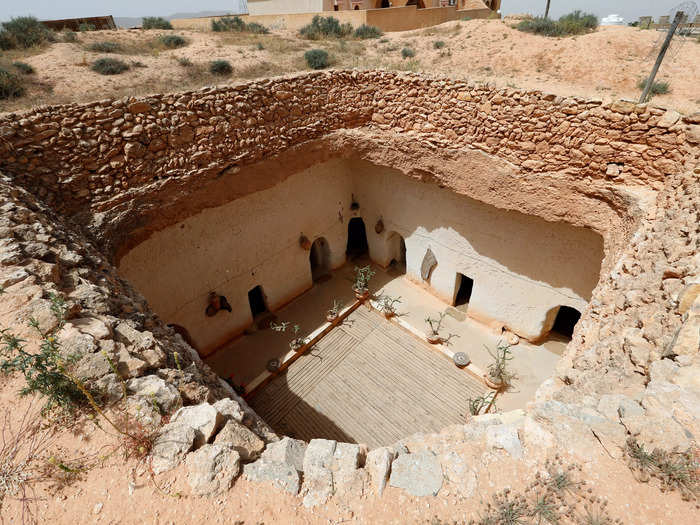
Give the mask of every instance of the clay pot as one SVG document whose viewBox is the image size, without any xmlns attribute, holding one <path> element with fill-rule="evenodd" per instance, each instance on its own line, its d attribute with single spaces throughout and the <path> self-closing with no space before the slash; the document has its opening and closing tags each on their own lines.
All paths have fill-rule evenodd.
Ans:
<svg viewBox="0 0 700 525">
<path fill-rule="evenodd" d="M 311 249 L 312 244 L 310 240 L 305 236 L 301 235 L 299 239 L 299 244 L 301 248 L 307 251 Z"/>
<path fill-rule="evenodd" d="M 442 342 L 442 338 L 438 335 L 434 334 L 428 334 L 426 337 L 428 342 L 432 344 L 439 344 Z"/>
<path fill-rule="evenodd" d="M 491 380 L 489 375 L 484 373 L 483 377 L 484 381 L 488 387 L 493 389 L 496 390 L 500 390 L 505 386 L 501 383 L 496 383 Z"/>
<path fill-rule="evenodd" d="M 354 288 L 353 289 L 356 298 L 361 301 L 366 301 L 369 297 L 369 291 L 367 290 L 358 290 Z"/>
<path fill-rule="evenodd" d="M 385 311 L 383 312 L 386 319 L 390 319 L 395 316 L 395 312 L 391 311 Z"/>
</svg>

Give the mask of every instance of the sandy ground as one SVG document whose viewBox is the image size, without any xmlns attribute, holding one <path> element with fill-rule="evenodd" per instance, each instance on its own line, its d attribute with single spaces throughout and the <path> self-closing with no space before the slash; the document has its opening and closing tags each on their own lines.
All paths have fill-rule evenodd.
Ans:
<svg viewBox="0 0 700 525">
<path fill-rule="evenodd" d="M 207 32 L 122 30 L 81 33 L 79 43 L 57 43 L 43 49 L 0 54 L 0 64 L 20 59 L 32 65 L 37 72 L 29 78 L 29 92 L 24 98 L 0 102 L 0 112 L 17 110 L 41 104 L 91 100 L 167 91 L 180 91 L 209 85 L 230 83 L 308 69 L 303 59 L 304 50 L 322 47 L 330 52 L 333 67 L 378 68 L 419 71 L 526 89 L 539 89 L 564 96 L 577 95 L 608 100 L 623 98 L 635 100 L 641 95 L 636 83 L 649 72 L 655 59 L 654 48 L 661 33 L 617 26 L 604 27 L 589 35 L 557 39 L 522 33 L 499 20 L 474 20 L 448 23 L 424 30 L 387 34 L 380 40 L 350 41 L 328 40 L 309 43 L 290 32 L 276 32 L 268 35 L 220 34 Z M 700 109 L 700 43 L 695 39 L 678 37 L 657 78 L 670 83 L 670 93 L 656 96 L 653 103 L 691 113 Z M 114 76 L 102 76 L 90 70 L 90 63 L 105 54 L 91 52 L 86 47 L 97 41 L 113 41 L 121 44 L 127 51 L 117 56 L 132 66 L 128 72 Z M 180 34 L 190 42 L 185 48 L 167 50 L 152 43 L 160 34 Z M 229 77 L 217 77 L 208 72 L 208 62 L 224 58 L 232 63 L 235 72 Z M 415 51 L 415 58 L 401 59 L 401 50 L 407 46 Z M 183 66 L 177 60 L 184 58 L 191 60 L 192 66 Z M 435 42 L 444 42 L 444 47 L 436 48 Z"/>
</svg>

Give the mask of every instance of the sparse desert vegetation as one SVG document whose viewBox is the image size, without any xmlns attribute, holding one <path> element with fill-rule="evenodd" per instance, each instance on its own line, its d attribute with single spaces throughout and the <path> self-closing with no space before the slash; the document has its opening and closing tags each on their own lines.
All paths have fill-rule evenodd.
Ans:
<svg viewBox="0 0 700 525">
<path fill-rule="evenodd" d="M 147 30 L 155 29 L 166 30 L 172 30 L 173 28 L 171 23 L 167 20 L 161 17 L 144 17 L 142 21 L 142 29 Z"/>
<path fill-rule="evenodd" d="M 313 69 L 323 69 L 329 66 L 329 57 L 328 53 L 324 50 L 320 49 L 313 49 L 308 51 L 303 55 L 309 67 Z"/>
<path fill-rule="evenodd" d="M 517 26 L 518 30 L 545 36 L 554 37 L 578 35 L 593 31 L 598 27 L 599 22 L 596 16 L 588 13 L 583 13 L 580 11 L 574 11 L 555 20 L 543 17 L 537 17 L 521 21 Z"/>
<path fill-rule="evenodd" d="M 100 58 L 94 62 L 91 68 L 94 71 L 103 75 L 115 75 L 120 74 L 128 70 L 129 66 L 124 62 L 118 59 L 110 58 Z"/>
</svg>

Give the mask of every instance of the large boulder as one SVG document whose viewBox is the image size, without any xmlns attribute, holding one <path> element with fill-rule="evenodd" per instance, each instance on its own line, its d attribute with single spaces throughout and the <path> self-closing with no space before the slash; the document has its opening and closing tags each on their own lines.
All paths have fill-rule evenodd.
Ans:
<svg viewBox="0 0 700 525">
<path fill-rule="evenodd" d="M 143 397 L 156 403 L 163 413 L 170 413 L 178 409 L 182 406 L 182 401 L 179 393 L 177 389 L 160 378 L 152 374 L 147 376 L 131 379 L 127 383 L 127 388 L 128 392 L 136 396 Z"/>
<path fill-rule="evenodd" d="M 269 460 L 261 457 L 258 461 L 244 465 L 244 473 L 247 479 L 256 482 L 271 482 L 274 486 L 291 494 L 298 494 L 300 486 L 300 475 L 296 468 L 288 464 Z"/>
<path fill-rule="evenodd" d="M 265 448 L 265 443 L 254 433 L 244 425 L 230 418 L 216 436 L 214 443 L 233 447 L 239 454 L 242 461 L 247 462 L 255 460 Z"/>
<path fill-rule="evenodd" d="M 151 465 L 155 475 L 174 468 L 180 464 L 190 450 L 192 450 L 196 436 L 195 430 L 188 425 L 182 422 L 174 422 L 163 426 L 159 435 L 155 441 L 151 451 Z"/>
<path fill-rule="evenodd" d="M 188 474 L 188 482 L 194 495 L 217 495 L 229 490 L 240 470 L 239 454 L 229 446 L 216 444 L 206 444 L 194 452 L 189 454 L 186 459 Z"/>
<path fill-rule="evenodd" d="M 331 471 L 336 445 L 335 441 L 323 439 L 312 439 L 306 450 L 303 463 L 304 471 L 304 477 L 303 488 L 305 495 L 303 502 L 306 507 L 312 507 L 326 503 L 333 493 L 333 476 Z"/>
<path fill-rule="evenodd" d="M 172 422 L 182 421 L 195 429 L 196 433 L 195 448 L 199 448 L 210 440 L 221 426 L 224 420 L 222 415 L 211 405 L 207 403 L 180 408 L 173 416 L 171 420 Z"/>
<path fill-rule="evenodd" d="M 242 422 L 245 414 L 239 403 L 229 398 L 224 398 L 214 403 L 213 407 L 227 419 L 231 419 L 238 422 Z"/>
<path fill-rule="evenodd" d="M 414 454 L 403 454 L 398 456 L 392 463 L 392 469 L 390 477 L 390 485 L 394 487 L 402 488 L 410 494 L 419 497 L 432 495 L 433 496 L 437 495 L 443 483 L 443 476 L 440 464 L 436 456 L 428 451 Z"/>
</svg>

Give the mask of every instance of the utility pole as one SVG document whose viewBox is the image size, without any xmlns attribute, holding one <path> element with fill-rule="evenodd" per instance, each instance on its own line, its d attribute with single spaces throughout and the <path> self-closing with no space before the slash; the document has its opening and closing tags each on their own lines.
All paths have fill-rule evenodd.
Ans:
<svg viewBox="0 0 700 525">
<path fill-rule="evenodd" d="M 548 18 L 549 11 L 550 7 L 550 1 L 552 0 L 547 0 L 546 5 L 546 7 L 544 17 L 545 19 Z"/>
<path fill-rule="evenodd" d="M 640 104 L 645 102 L 653 85 L 656 75 L 660 67 L 671 41 L 678 26 L 685 16 L 682 11 L 678 11 L 675 16 L 673 21 L 669 29 L 665 40 L 662 45 L 658 56 L 647 81 L 639 101 Z"/>
</svg>

